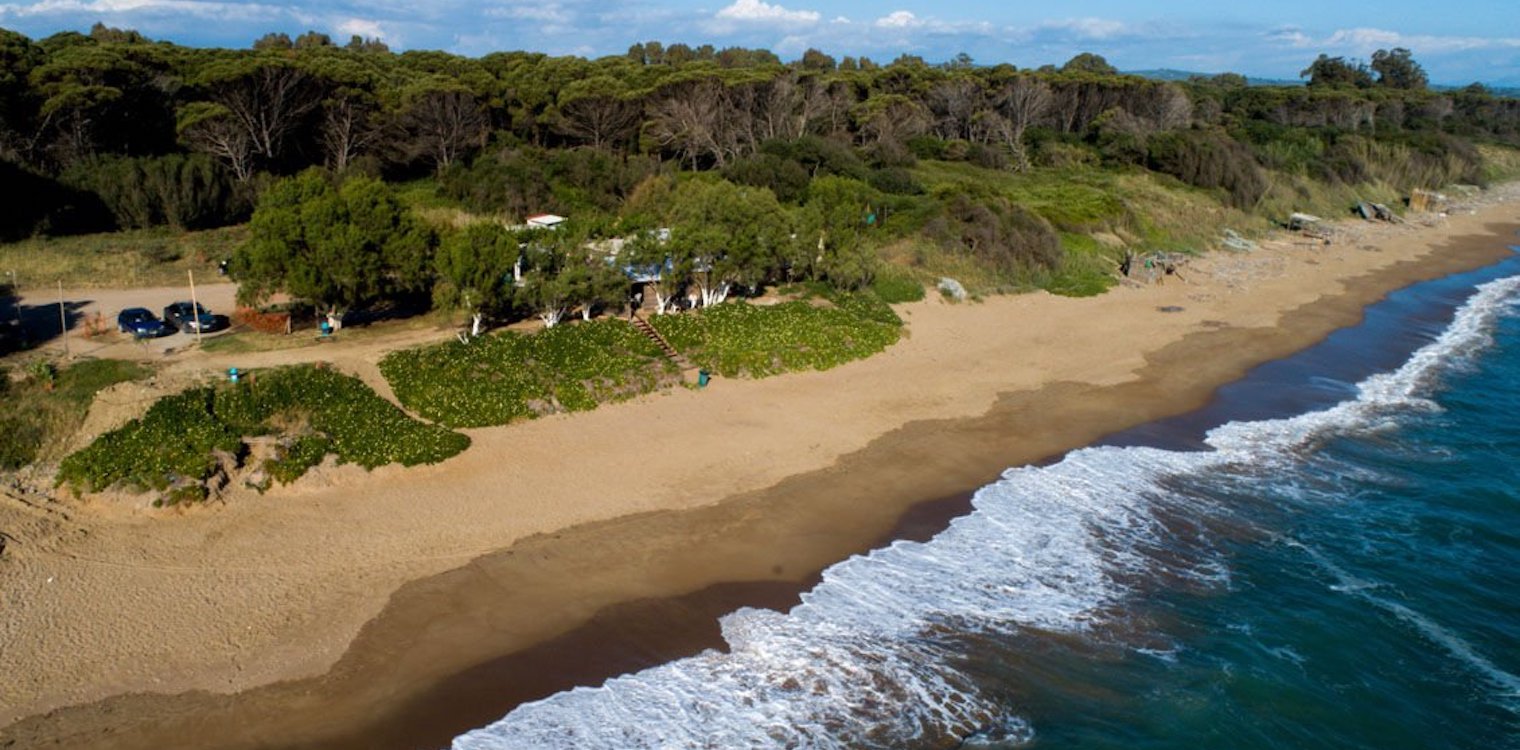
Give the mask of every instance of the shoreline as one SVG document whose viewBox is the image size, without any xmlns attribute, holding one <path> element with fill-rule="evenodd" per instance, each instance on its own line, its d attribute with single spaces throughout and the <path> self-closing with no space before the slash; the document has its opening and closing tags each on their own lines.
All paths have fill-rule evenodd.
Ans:
<svg viewBox="0 0 1520 750">
<path fill-rule="evenodd" d="M 905 413 L 946 413 L 944 418 L 906 419 L 879 435 L 846 435 L 830 445 L 838 454 L 810 469 L 746 470 L 752 489 L 725 493 L 734 483 L 588 522 L 517 539 L 489 554 L 433 560 L 433 570 L 391 587 L 351 639 L 341 640 L 331 671 L 309 659 L 283 674 L 230 692 L 175 695 L 125 695 L 37 716 L 0 730 L 0 746 L 13 735 L 34 744 L 134 747 L 195 737 L 214 747 L 333 745 L 345 733 L 360 747 L 364 737 L 395 737 L 397 726 L 373 726 L 376 714 L 399 718 L 426 688 L 570 634 L 630 601 L 658 602 L 699 595 L 722 582 L 752 587 L 760 600 L 806 585 L 824 566 L 877 545 L 925 498 L 952 498 L 985 485 L 1006 467 L 1049 458 L 1135 425 L 1198 408 L 1215 390 L 1255 365 L 1290 354 L 1357 320 L 1368 303 L 1411 283 L 1485 265 L 1511 254 L 1503 237 L 1517 228 L 1514 197 L 1472 215 L 1454 217 L 1435 232 L 1385 232 L 1376 253 L 1356 247 L 1262 249 L 1252 256 L 1214 254 L 1197 265 L 1286 259 L 1287 271 L 1254 279 L 1250 289 L 1200 282 L 1113 291 L 1093 302 L 1029 295 L 956 308 L 933 300 L 908 308 L 909 333 L 925 336 L 913 323 L 939 320 L 938 335 L 973 339 L 965 324 L 1029 314 L 1058 324 L 1030 332 L 1033 349 L 1014 351 L 998 340 L 987 351 L 1030 358 L 1032 385 L 1007 372 L 969 374 L 961 370 Z M 912 337 L 884 355 L 831 371 L 720 385 L 717 391 L 776 398 L 802 385 L 802 405 L 825 404 L 862 369 L 888 372 Z M 294 490 L 285 504 L 321 501 L 388 483 L 430 482 L 460 469 L 458 460 L 412 474 L 381 471 L 373 481 L 337 475 L 332 488 Z M 673 405 L 656 396 L 621 412 L 640 411 L 638 419 L 679 416 L 707 394 L 678 394 Z M 524 425 L 474 432 L 494 443 L 506 432 L 575 432 L 563 418 Z M 491 680 L 533 683 L 531 662 L 490 673 Z M 1122 327 L 1144 310 L 1135 341 L 1116 342 L 1103 324 Z M 701 616 L 733 599 L 719 591 L 685 607 Z M 387 579 L 361 567 L 347 573 L 347 586 Z M 957 367 L 938 349 L 916 366 Z M 294 512 L 298 519 L 335 525 L 320 509 Z M 223 539 L 257 534 L 222 521 Z M 709 644 L 714 627 L 675 639 Z M 601 455 L 621 477 L 629 456 Z M 957 393 L 996 394 L 989 409 Z M 446 530 L 462 517 L 421 518 Z M 1020 367 L 1002 358 L 971 365 Z M 1067 357 L 1067 345 L 1093 353 Z M 132 727 L 119 723 L 122 715 L 138 716 Z M 313 651 L 311 642 L 297 642 L 294 651 Z M 772 451 L 804 450 L 793 442 Z M 1230 306 L 1247 296 L 1259 304 Z M 1151 311 L 1172 304 L 1182 312 Z M 265 520 L 250 512 L 243 524 Z M 794 405 L 771 400 L 771 409 Z M 1344 267 L 1321 273 L 1333 261 Z"/>
</svg>

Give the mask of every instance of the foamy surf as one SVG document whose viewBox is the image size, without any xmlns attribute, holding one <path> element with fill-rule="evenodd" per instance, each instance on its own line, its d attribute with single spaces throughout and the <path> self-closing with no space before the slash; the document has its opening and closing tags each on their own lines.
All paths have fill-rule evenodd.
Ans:
<svg viewBox="0 0 1520 750">
<path fill-rule="evenodd" d="M 1178 479 L 1217 469 L 1255 473 L 1292 464 L 1330 436 L 1378 429 L 1397 415 L 1435 408 L 1426 395 L 1441 374 L 1487 343 L 1496 319 L 1512 309 L 1520 277 L 1481 285 L 1437 340 L 1419 350 L 1399 370 L 1362 381 L 1356 398 L 1323 411 L 1282 419 L 1224 425 L 1208 435 L 1209 452 L 1186 453 L 1144 448 L 1095 448 L 1076 451 L 1051 467 L 1017 469 L 975 494 L 972 512 L 926 543 L 901 542 L 834 565 L 790 613 L 743 609 L 721 620 L 729 653 L 713 651 L 612 680 L 597 688 L 580 688 L 517 708 L 500 721 L 455 739 L 457 750 L 575 747 L 675 748 L 896 746 L 964 741 L 967 746 L 1007 746 L 1033 737 L 1031 724 L 1007 710 L 1005 697 L 989 695 L 960 668 L 963 635 L 1051 632 L 1085 635 L 1105 629 L 1140 582 L 1164 576 L 1184 578 L 1205 586 L 1227 586 L 1229 571 L 1205 540 L 1177 527 L 1177 518 L 1206 518 L 1228 514 L 1205 497 L 1177 491 Z"/>
</svg>

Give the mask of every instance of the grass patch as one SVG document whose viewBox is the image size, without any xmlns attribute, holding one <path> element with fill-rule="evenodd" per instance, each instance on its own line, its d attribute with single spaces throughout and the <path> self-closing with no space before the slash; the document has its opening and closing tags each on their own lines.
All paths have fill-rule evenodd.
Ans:
<svg viewBox="0 0 1520 750">
<path fill-rule="evenodd" d="M 675 372 L 656 346 L 625 321 L 612 318 L 561 325 L 530 335 L 507 331 L 473 339 L 467 344 L 452 339 L 446 343 L 391 352 L 379 364 L 399 400 L 415 412 L 440 423 L 456 427 L 492 426 L 547 413 L 588 410 L 604 402 L 621 400 L 652 391 Z"/>
<path fill-rule="evenodd" d="M 255 435 L 284 435 L 294 446 L 265 468 L 282 481 L 292 481 L 331 452 L 342 463 L 356 463 L 368 469 L 393 462 L 408 466 L 441 461 L 464 450 L 470 443 L 466 436 L 413 420 L 358 380 L 323 367 L 306 365 L 252 372 L 242 383 L 197 388 L 159 400 L 143 417 L 102 436 L 86 448 L 65 458 L 57 480 L 92 492 L 118 485 L 133 489 L 167 491 L 162 499 L 172 504 L 212 475 L 217 466 L 216 450 L 239 456 L 244 453 L 243 437 Z"/>
<path fill-rule="evenodd" d="M 1504 146 L 1483 144 L 1477 147 L 1483 163 L 1483 176 L 1485 181 L 1490 184 L 1506 182 L 1520 178 L 1520 149 Z"/>
<path fill-rule="evenodd" d="M 901 333 L 901 321 L 889 307 L 872 293 L 834 295 L 830 301 L 800 300 L 764 307 L 734 302 L 687 314 L 658 316 L 650 321 L 669 342 L 699 366 L 727 377 L 761 377 L 804 369 L 824 370 L 878 353 L 897 341 Z"/>
<path fill-rule="evenodd" d="M 52 457 L 81 425 L 96 393 L 114 384 L 146 377 L 152 370 L 136 363 L 119 360 L 82 360 L 60 370 L 41 360 L 32 365 L 22 380 L 13 383 L 8 373 L 0 372 L 0 398 L 6 406 L 0 417 L 0 469 L 14 470 L 39 459 Z"/>
<path fill-rule="evenodd" d="M 246 224 L 202 231 L 180 231 L 158 229 L 46 238 L 36 238 L 0 245 L 0 272 L 16 271 L 18 287 L 26 289 L 50 286 L 60 281 L 69 288 L 129 288 L 184 285 L 187 270 L 195 271 L 199 280 L 214 281 L 218 262 L 230 257 L 234 248 L 243 242 L 248 234 Z"/>
<path fill-rule="evenodd" d="M 885 265 L 872 282 L 871 289 L 880 300 L 888 304 L 896 304 L 920 301 L 925 297 L 925 284 L 908 270 L 894 265 Z"/>
<path fill-rule="evenodd" d="M 1045 218 L 1059 230 L 1070 232 L 1092 231 L 1127 224 L 1131 220 L 1130 212 L 1117 188 L 1118 173 L 1091 168 L 1051 169 L 1042 168 L 1020 173 L 987 169 L 966 163 L 923 161 L 914 170 L 915 176 L 933 192 L 937 187 L 959 184 L 990 188 Z"/>
</svg>

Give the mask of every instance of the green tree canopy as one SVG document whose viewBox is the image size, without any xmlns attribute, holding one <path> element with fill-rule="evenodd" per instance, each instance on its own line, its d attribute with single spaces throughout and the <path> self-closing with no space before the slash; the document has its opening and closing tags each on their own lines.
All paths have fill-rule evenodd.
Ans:
<svg viewBox="0 0 1520 750">
<path fill-rule="evenodd" d="M 1085 52 L 1076 55 L 1066 62 L 1060 69 L 1064 72 L 1072 72 L 1087 73 L 1099 75 L 1118 75 L 1118 70 L 1099 54 Z"/>
<path fill-rule="evenodd" d="M 1308 78 L 1308 85 L 1312 87 L 1344 87 L 1367 88 L 1373 86 L 1373 79 L 1365 64 L 1349 62 L 1342 57 L 1331 57 L 1322 53 L 1309 67 L 1300 72 L 1300 77 Z"/>
<path fill-rule="evenodd" d="M 250 239 L 233 254 L 233 275 L 240 283 L 239 298 L 245 302 L 258 302 L 279 291 L 326 308 L 349 308 L 426 289 L 431 278 L 434 235 L 400 204 L 386 185 L 368 177 L 352 177 L 336 188 L 321 170 L 310 170 L 274 184 L 261 196 L 250 223 Z"/>
<path fill-rule="evenodd" d="M 1411 52 L 1404 48 L 1396 48 L 1392 50 L 1378 50 L 1372 56 L 1371 69 L 1378 74 L 1378 85 L 1390 88 L 1413 90 L 1422 90 L 1428 87 L 1428 79 L 1422 67 L 1413 60 Z"/>
<path fill-rule="evenodd" d="M 665 248 L 671 263 L 696 284 L 705 306 L 722 302 L 735 284 L 753 285 L 760 282 L 779 267 L 782 249 L 792 234 L 791 221 L 771 190 L 761 187 L 739 186 L 722 179 L 691 179 L 678 185 L 671 199 L 666 217 L 671 237 Z"/>
<path fill-rule="evenodd" d="M 436 255 L 436 266 L 440 281 L 447 282 L 452 298 L 443 301 L 458 304 L 473 311 L 488 315 L 500 315 L 510 308 L 513 290 L 513 270 L 519 256 L 519 238 L 504 227 L 494 223 L 477 223 L 444 236 Z"/>
<path fill-rule="evenodd" d="M 867 185 L 856 180 L 832 176 L 816 178 L 809 187 L 809 196 L 799 217 L 798 239 L 794 253 L 793 272 L 812 278 L 823 278 L 842 288 L 857 288 L 869 284 L 875 275 L 879 261 L 874 251 L 867 243 L 867 233 L 874 225 L 874 211 L 880 208 L 880 195 Z"/>
</svg>

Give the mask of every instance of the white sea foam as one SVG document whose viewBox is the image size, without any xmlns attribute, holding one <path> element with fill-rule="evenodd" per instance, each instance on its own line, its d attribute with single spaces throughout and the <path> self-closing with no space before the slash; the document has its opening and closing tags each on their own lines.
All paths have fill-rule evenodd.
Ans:
<svg viewBox="0 0 1520 750">
<path fill-rule="evenodd" d="M 1286 419 L 1225 425 L 1208 435 L 1209 452 L 1183 453 L 1144 448 L 1094 448 L 1075 451 L 1053 467 L 1013 469 L 974 496 L 974 510 L 927 543 L 900 542 L 832 566 L 789 614 L 744 608 L 721 619 L 729 654 L 713 651 L 520 706 L 500 721 L 455 739 L 455 750 L 546 748 L 692 748 L 893 746 L 958 737 L 993 745 L 1032 737 L 1030 726 L 978 691 L 971 678 L 957 670 L 957 633 L 1011 633 L 1032 629 L 1079 634 L 1101 624 L 1129 594 L 1131 582 L 1162 571 L 1218 585 L 1229 573 L 1213 558 L 1163 562 L 1147 552 L 1163 545 L 1170 533 L 1155 512 L 1160 507 L 1202 518 L 1210 509 L 1166 491 L 1164 479 L 1218 466 L 1248 467 L 1289 462 L 1329 434 L 1373 428 L 1398 411 L 1435 408 L 1424 396 L 1436 375 L 1487 341 L 1495 319 L 1511 308 L 1520 277 L 1485 284 L 1459 311 L 1451 327 L 1398 370 L 1363 381 L 1357 398 L 1327 410 Z"/>
</svg>

